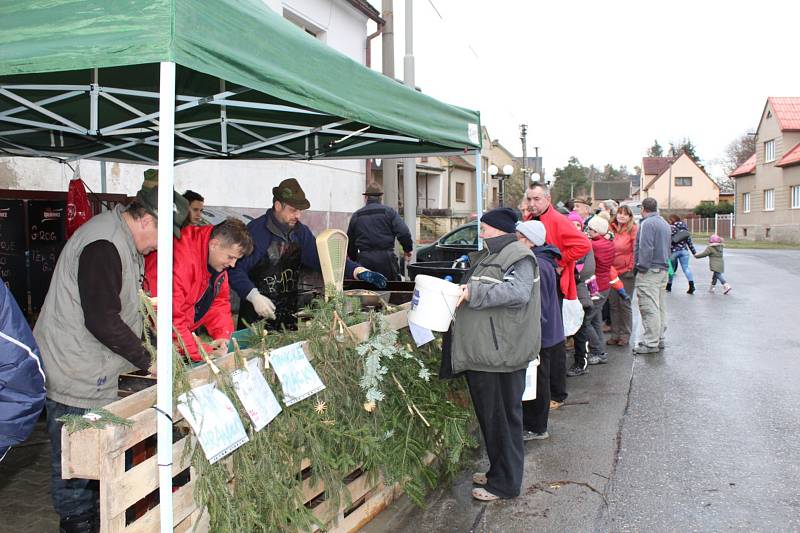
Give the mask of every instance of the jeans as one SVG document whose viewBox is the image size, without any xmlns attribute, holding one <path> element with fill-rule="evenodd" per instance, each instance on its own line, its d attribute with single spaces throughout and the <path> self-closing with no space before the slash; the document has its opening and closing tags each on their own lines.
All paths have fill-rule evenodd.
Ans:
<svg viewBox="0 0 800 533">
<path fill-rule="evenodd" d="M 99 512 L 99 484 L 98 480 L 74 479 L 61 479 L 61 430 L 63 423 L 55 420 L 65 415 L 72 414 L 84 415 L 89 409 L 70 406 L 59 403 L 47 398 L 45 403 L 47 416 L 46 426 L 51 442 L 51 495 L 54 507 L 61 519 L 86 514 L 95 514 Z"/>
<path fill-rule="evenodd" d="M 690 255 L 688 249 L 684 248 L 670 255 L 670 260 L 674 266 L 673 276 L 669 277 L 669 281 L 671 283 L 677 271 L 677 262 L 680 262 L 681 269 L 683 270 L 684 274 L 689 282 L 693 282 L 694 281 L 692 272 L 689 263 Z"/>
<path fill-rule="evenodd" d="M 716 285 L 718 281 L 724 285 L 728 283 L 727 282 L 722 272 L 713 272 L 712 274 L 712 278 L 711 285 L 714 286 Z"/>
<path fill-rule="evenodd" d="M 592 302 L 593 306 L 588 316 L 584 321 L 587 326 L 587 331 L 590 353 L 592 355 L 598 355 L 603 353 L 603 337 L 602 324 L 602 310 L 609 293 L 608 289 L 599 293 L 599 299 Z"/>
<path fill-rule="evenodd" d="M 666 285 L 668 276 L 666 269 L 651 270 L 644 272 L 639 272 L 636 277 L 635 285 L 644 332 L 642 339 L 639 343 L 649 348 L 658 348 L 659 342 L 663 340 L 666 328 Z"/>
</svg>

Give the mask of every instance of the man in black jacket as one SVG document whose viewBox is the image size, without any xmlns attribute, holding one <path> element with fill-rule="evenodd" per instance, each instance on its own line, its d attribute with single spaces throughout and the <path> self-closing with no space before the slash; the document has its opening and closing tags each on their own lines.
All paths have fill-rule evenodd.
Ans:
<svg viewBox="0 0 800 533">
<path fill-rule="evenodd" d="M 372 182 L 364 193 L 366 205 L 354 213 L 351 218 L 347 232 L 349 240 L 348 247 L 348 256 L 368 269 L 381 273 L 390 281 L 400 280 L 400 270 L 397 257 L 394 251 L 394 243 L 396 238 L 403 248 L 405 260 L 410 260 L 413 247 L 413 243 L 409 229 L 397 212 L 392 208 L 381 203 L 383 191 L 379 184 Z"/>
</svg>

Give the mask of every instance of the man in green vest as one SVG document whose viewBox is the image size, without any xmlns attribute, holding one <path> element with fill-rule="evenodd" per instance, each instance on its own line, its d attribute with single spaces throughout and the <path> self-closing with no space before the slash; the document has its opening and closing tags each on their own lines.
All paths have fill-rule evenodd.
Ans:
<svg viewBox="0 0 800 533">
<path fill-rule="evenodd" d="M 470 257 L 471 270 L 464 285 L 452 328 L 451 369 L 454 374 L 464 372 L 484 439 L 490 463 L 490 470 L 473 474 L 473 482 L 478 486 L 471 491 L 474 498 L 485 501 L 516 497 L 520 494 L 524 465 L 523 422 L 522 397 L 525 387 L 526 367 L 539 353 L 541 338 L 539 280 L 539 268 L 533 253 L 516 239 L 517 214 L 509 208 L 498 208 L 485 213 L 479 222 L 486 249 Z"/>
<path fill-rule="evenodd" d="M 91 218 L 72 235 L 59 256 L 48 292 L 33 333 L 41 351 L 46 377 L 46 394 L 47 428 L 51 441 L 51 495 L 55 509 L 60 517 L 60 532 L 85 533 L 96 531 L 98 519 L 99 484 L 93 480 L 61 478 L 61 417 L 69 414 L 82 415 L 93 408 L 101 407 L 116 400 L 119 374 L 139 368 L 154 373 L 150 356 L 141 341 L 143 322 L 139 309 L 139 297 L 144 271 L 144 256 L 157 248 L 157 172 L 152 170 L 145 172 L 145 183 L 133 202 L 126 207 L 121 205 Z M 172 223 L 176 239 L 187 214 L 188 201 L 174 192 L 173 210 L 162 217 L 163 223 Z"/>
</svg>

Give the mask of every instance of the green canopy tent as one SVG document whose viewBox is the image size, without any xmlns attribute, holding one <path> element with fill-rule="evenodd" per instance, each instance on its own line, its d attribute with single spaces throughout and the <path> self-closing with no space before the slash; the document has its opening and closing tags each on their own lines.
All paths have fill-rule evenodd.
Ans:
<svg viewBox="0 0 800 533">
<path fill-rule="evenodd" d="M 0 154 L 54 158 L 63 161 L 85 158 L 158 164 L 160 170 L 159 211 L 171 212 L 175 165 L 199 159 L 321 159 L 405 156 L 473 152 L 477 158 L 478 214 L 481 210 L 480 118 L 477 112 L 443 104 L 366 68 L 320 43 L 268 9 L 261 0 L 29 0 L 0 3 Z M 158 290 L 159 294 L 157 410 L 164 415 L 172 412 L 171 322 L 172 310 L 172 234 L 168 223 L 159 225 Z M 172 531 L 171 448 L 172 426 L 168 416 L 158 416 L 161 531 Z"/>
</svg>

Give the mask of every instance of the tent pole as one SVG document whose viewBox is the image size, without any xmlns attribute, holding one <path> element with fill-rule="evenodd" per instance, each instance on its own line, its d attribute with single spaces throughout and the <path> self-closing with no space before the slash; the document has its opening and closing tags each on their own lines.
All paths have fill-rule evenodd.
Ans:
<svg viewBox="0 0 800 533">
<path fill-rule="evenodd" d="M 480 150 L 474 151 L 475 157 L 476 187 L 476 223 L 478 226 L 478 232 L 480 235 L 480 221 L 483 210 L 483 200 L 482 196 L 483 192 L 482 173 L 482 159 Z M 478 250 L 482 250 L 483 243 L 479 236 L 478 241 Z"/>
<path fill-rule="evenodd" d="M 173 216 L 175 93 L 175 62 L 160 62 L 159 136 L 158 157 L 159 176 L 158 201 L 159 222 L 158 227 L 158 259 L 157 263 L 159 307 L 157 317 L 157 453 L 159 473 L 160 515 L 160 533 L 171 533 L 173 529 L 172 474 L 172 415 L 173 411 L 172 340 L 172 314 Z"/>
</svg>

